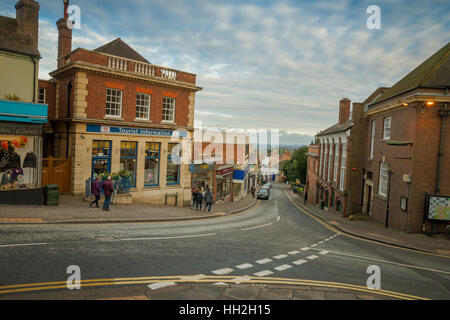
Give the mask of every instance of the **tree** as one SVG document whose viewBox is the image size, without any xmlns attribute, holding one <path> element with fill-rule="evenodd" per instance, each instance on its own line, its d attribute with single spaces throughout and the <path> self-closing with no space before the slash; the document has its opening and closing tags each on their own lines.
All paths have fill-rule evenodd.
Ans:
<svg viewBox="0 0 450 320">
<path fill-rule="evenodd" d="M 302 146 L 294 151 L 291 157 L 291 160 L 284 162 L 282 169 L 285 173 L 285 174 L 289 181 L 294 181 L 299 178 L 303 183 L 306 181 L 307 165 L 307 160 L 308 146 Z"/>
</svg>

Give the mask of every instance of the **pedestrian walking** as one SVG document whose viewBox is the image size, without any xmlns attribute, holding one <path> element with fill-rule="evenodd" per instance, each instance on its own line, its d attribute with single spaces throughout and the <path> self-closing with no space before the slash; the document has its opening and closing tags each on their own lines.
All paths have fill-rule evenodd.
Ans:
<svg viewBox="0 0 450 320">
<path fill-rule="evenodd" d="M 199 207 L 201 212 L 202 209 L 202 205 L 203 197 L 202 191 L 203 190 L 199 189 L 197 194 L 196 197 L 196 210 L 197 212 Z"/>
<path fill-rule="evenodd" d="M 196 207 L 197 197 L 198 190 L 197 186 L 194 186 L 192 192 L 192 204 L 191 208 L 194 209 L 192 208 Z"/>
<path fill-rule="evenodd" d="M 101 192 L 100 183 L 100 176 L 97 176 L 91 184 L 91 191 L 95 198 L 94 200 L 90 202 L 90 207 L 92 208 L 94 203 L 95 203 L 97 208 L 99 208 L 98 202 L 100 199 Z"/>
<path fill-rule="evenodd" d="M 205 205 L 204 210 L 205 212 L 208 206 L 208 212 L 210 212 L 212 205 L 213 198 L 212 200 L 212 194 L 208 186 L 207 185 L 205 192 L 204 198 L 205 200 Z"/>
<path fill-rule="evenodd" d="M 256 190 L 255 186 L 252 186 L 251 189 L 252 196 L 254 199 Z"/>
<path fill-rule="evenodd" d="M 111 211 L 109 208 L 111 197 L 111 196 L 114 191 L 114 186 L 111 180 L 111 176 L 108 176 L 107 180 L 103 182 L 102 187 L 103 191 L 104 189 L 105 200 L 103 206 L 103 210 L 106 211 Z"/>
<path fill-rule="evenodd" d="M 308 194 L 309 193 L 305 192 L 304 200 L 304 204 L 307 204 L 307 200 Z"/>
</svg>

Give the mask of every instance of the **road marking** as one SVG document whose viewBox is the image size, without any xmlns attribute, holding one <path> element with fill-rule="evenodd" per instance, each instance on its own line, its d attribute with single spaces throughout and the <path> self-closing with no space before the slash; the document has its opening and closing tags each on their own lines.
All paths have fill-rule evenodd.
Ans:
<svg viewBox="0 0 450 320">
<path fill-rule="evenodd" d="M 187 238 L 202 237 L 216 235 L 216 233 L 210 233 L 209 234 L 205 234 L 187 235 L 183 236 L 163 237 L 158 237 L 138 238 L 130 238 L 118 239 L 114 241 L 130 241 L 149 240 L 158 240 L 177 239 Z"/>
<path fill-rule="evenodd" d="M 296 250 L 288 252 L 288 254 L 293 255 L 297 254 L 301 251 Z"/>
<path fill-rule="evenodd" d="M 254 229 L 263 227 L 268 226 L 274 224 L 272 223 L 274 222 L 258 226 L 247 228 L 240 229 L 243 231 L 251 230 Z"/>
<path fill-rule="evenodd" d="M 321 241 L 317 244 L 323 244 L 324 241 Z"/>
<path fill-rule="evenodd" d="M 316 244 L 314 244 L 309 247 L 314 247 L 318 245 Z"/>
<path fill-rule="evenodd" d="M 310 255 L 312 256 L 308 256 L 307 259 L 312 260 L 316 259 L 317 258 L 319 257 L 315 255 Z"/>
<path fill-rule="evenodd" d="M 274 273 L 273 272 L 269 270 L 265 270 L 255 273 L 254 274 L 254 275 L 262 277 L 263 276 L 269 275 Z"/>
<path fill-rule="evenodd" d="M 197 274 L 199 275 L 187 276 L 183 276 L 182 279 L 193 280 L 198 280 L 203 278 L 204 277 L 206 276 L 203 274 Z"/>
<path fill-rule="evenodd" d="M 219 285 L 223 286 L 223 285 L 227 286 L 228 284 L 224 282 L 215 282 L 217 283 L 213 283 L 213 285 L 218 285 L 219 287 Z"/>
<path fill-rule="evenodd" d="M 279 271 L 283 271 L 292 267 L 293 266 L 287 265 L 289 264 L 286 264 L 273 268 Z"/>
<path fill-rule="evenodd" d="M 307 251 L 311 249 L 312 248 L 306 247 L 299 249 L 302 251 Z"/>
<path fill-rule="evenodd" d="M 236 267 L 240 269 L 245 269 L 253 267 L 253 265 L 249 263 L 245 263 L 237 266 Z"/>
<path fill-rule="evenodd" d="M 176 283 L 174 282 L 158 282 L 154 283 L 147 286 L 152 290 L 154 290 L 165 287 L 170 286 L 176 285 Z"/>
<path fill-rule="evenodd" d="M 230 273 L 234 270 L 230 268 L 222 268 L 224 269 L 220 269 L 212 271 L 212 273 L 219 275 L 222 275 Z"/>
<path fill-rule="evenodd" d="M 8 244 L 0 245 L 0 247 L 10 247 L 27 246 L 31 246 L 42 245 L 46 245 L 49 243 L 28 243 L 24 244 Z"/>
<path fill-rule="evenodd" d="M 243 276 L 245 277 L 239 277 L 231 280 L 235 283 L 238 284 L 240 284 L 242 282 L 248 281 L 252 278 L 248 276 Z"/>
<path fill-rule="evenodd" d="M 289 256 L 285 254 L 281 254 L 273 257 L 273 258 L 277 259 L 281 259 Z"/>
<path fill-rule="evenodd" d="M 277 221 L 280 221 L 280 216 L 277 216 Z"/>
<path fill-rule="evenodd" d="M 268 258 L 264 258 L 266 259 L 262 259 L 255 262 L 259 264 L 264 264 L 272 261 L 272 259 Z"/>
<path fill-rule="evenodd" d="M 297 260 L 291 263 L 298 265 L 303 264 L 308 262 L 307 260 L 301 259 L 299 260 Z"/>
<path fill-rule="evenodd" d="M 319 252 L 319 254 L 324 255 L 328 253 L 329 253 L 329 251 L 323 250 Z"/>
<path fill-rule="evenodd" d="M 439 273 L 450 274 L 450 272 L 448 271 L 437 270 L 435 269 L 418 266 L 405 264 L 388 261 L 374 258 L 345 253 L 333 251 L 327 251 L 330 253 L 357 258 L 361 259 L 377 261 L 378 262 L 386 263 L 400 266 L 405 267 L 423 270 L 435 272 Z"/>
</svg>

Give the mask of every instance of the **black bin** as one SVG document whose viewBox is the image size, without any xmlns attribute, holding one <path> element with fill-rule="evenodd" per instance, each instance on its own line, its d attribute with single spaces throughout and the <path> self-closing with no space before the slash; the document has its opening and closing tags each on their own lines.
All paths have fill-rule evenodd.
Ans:
<svg viewBox="0 0 450 320">
<path fill-rule="evenodd" d="M 59 204 L 59 185 L 46 185 L 44 189 L 44 203 L 49 206 L 58 206 Z"/>
</svg>

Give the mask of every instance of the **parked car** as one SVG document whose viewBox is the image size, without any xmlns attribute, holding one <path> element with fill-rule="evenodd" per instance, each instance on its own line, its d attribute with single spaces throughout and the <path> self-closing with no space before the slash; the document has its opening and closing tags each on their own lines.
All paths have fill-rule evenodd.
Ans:
<svg viewBox="0 0 450 320">
<path fill-rule="evenodd" d="M 265 200 L 269 199 L 269 194 L 270 196 L 269 190 L 266 188 L 263 187 L 259 189 L 257 193 L 257 199 L 267 199 Z"/>
<path fill-rule="evenodd" d="M 271 189 L 272 185 L 270 182 L 268 182 L 264 184 L 263 187 L 265 187 L 269 189 Z"/>
</svg>

